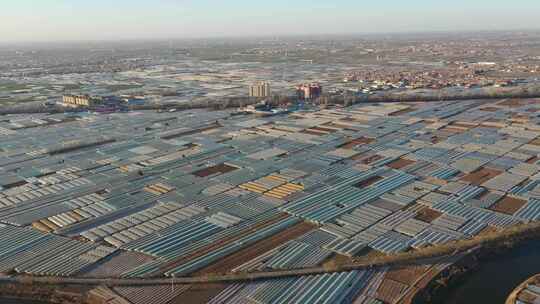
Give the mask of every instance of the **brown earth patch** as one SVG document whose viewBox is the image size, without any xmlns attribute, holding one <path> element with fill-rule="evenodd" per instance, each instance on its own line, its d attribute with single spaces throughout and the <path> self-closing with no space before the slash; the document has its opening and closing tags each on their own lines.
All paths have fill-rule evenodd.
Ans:
<svg viewBox="0 0 540 304">
<path fill-rule="evenodd" d="M 337 132 L 337 130 L 328 128 L 320 127 L 320 126 L 318 127 L 314 127 L 310 128 L 310 130 L 319 131 L 329 133 L 333 133 Z"/>
<path fill-rule="evenodd" d="M 347 149 L 351 149 L 358 145 L 369 144 L 373 142 L 374 140 L 375 139 L 365 137 L 361 137 L 356 139 L 355 139 L 348 142 L 339 147 L 340 148 Z"/>
<path fill-rule="evenodd" d="M 471 183 L 473 185 L 479 186 L 480 185 L 496 176 L 501 174 L 502 172 L 498 170 L 483 167 L 471 173 L 465 175 L 460 179 L 463 181 Z"/>
<path fill-rule="evenodd" d="M 499 108 L 493 107 L 487 107 L 479 109 L 482 111 L 491 112 L 495 112 L 499 110 Z"/>
<path fill-rule="evenodd" d="M 416 283 L 415 286 L 416 287 L 420 289 L 422 289 L 429 285 L 431 282 L 440 272 L 437 268 L 433 267 L 432 267 L 421 280 Z"/>
<path fill-rule="evenodd" d="M 528 103 L 524 100 L 520 99 L 506 99 L 496 104 L 498 105 L 510 107 L 520 107 L 527 104 Z"/>
<path fill-rule="evenodd" d="M 379 160 L 384 158 L 383 156 L 377 155 L 369 155 L 362 154 L 352 157 L 353 160 L 360 160 L 358 161 L 362 164 L 368 165 Z"/>
<path fill-rule="evenodd" d="M 192 174 L 199 177 L 205 177 L 219 173 L 222 174 L 237 170 L 238 168 L 230 166 L 226 164 L 221 164 L 202 169 L 193 173 Z"/>
<path fill-rule="evenodd" d="M 190 286 L 187 290 L 177 297 L 169 302 L 169 304 L 201 304 L 209 302 L 213 298 L 223 291 L 227 286 L 224 284 L 212 284 L 195 284 Z"/>
<path fill-rule="evenodd" d="M 354 185 L 355 187 L 360 188 L 364 188 L 369 186 L 383 179 L 383 177 L 379 176 L 374 176 L 369 178 Z"/>
<path fill-rule="evenodd" d="M 415 161 L 406 159 L 400 158 L 386 165 L 386 166 L 394 169 L 398 169 L 398 170 L 407 166 L 411 165 L 415 163 Z"/>
<path fill-rule="evenodd" d="M 506 214 L 512 215 L 524 206 L 527 202 L 524 200 L 507 196 L 506 196 L 488 209 Z"/>
<path fill-rule="evenodd" d="M 450 132 L 448 133 L 456 134 L 463 133 L 465 131 L 464 129 L 455 127 L 448 126 L 441 129 L 441 130 L 445 132 Z"/>
<path fill-rule="evenodd" d="M 226 273 L 248 261 L 281 245 L 306 233 L 312 230 L 316 226 L 303 222 L 276 234 L 268 238 L 251 245 L 248 247 L 230 255 L 207 267 L 192 274 L 195 276 Z"/>
<path fill-rule="evenodd" d="M 317 132 L 313 130 L 309 129 L 307 129 L 300 132 L 303 133 L 312 135 L 321 136 L 325 135 L 328 133 L 321 132 Z"/>
<path fill-rule="evenodd" d="M 535 139 L 530 142 L 529 143 L 529 144 L 534 145 L 540 146 L 540 138 L 537 138 Z"/>
<path fill-rule="evenodd" d="M 382 282 L 377 291 L 377 299 L 381 300 L 386 303 L 395 303 L 396 299 L 397 301 L 401 295 L 408 287 L 408 286 L 399 282 L 385 278 Z"/>
<path fill-rule="evenodd" d="M 191 256 L 178 258 L 163 266 L 158 271 L 160 274 L 175 268 L 195 258 L 202 256 L 211 252 L 221 247 L 231 243 L 240 239 L 243 237 L 248 235 L 261 228 L 270 226 L 276 223 L 289 217 L 287 214 L 281 214 L 277 216 L 264 222 L 258 223 L 249 227 L 248 227 L 236 235 L 228 238 L 219 240 L 207 246 L 202 248 L 196 252 L 194 252 Z M 156 273 L 150 274 L 155 275 Z"/>
<path fill-rule="evenodd" d="M 389 114 L 389 116 L 398 116 L 402 115 L 415 111 L 416 109 L 412 107 L 405 109 L 394 112 Z"/>
<path fill-rule="evenodd" d="M 527 163 L 532 164 L 536 163 L 539 159 L 540 161 L 540 158 L 536 156 L 534 157 L 533 157 L 527 161 Z"/>
<path fill-rule="evenodd" d="M 416 217 L 415 215 L 415 219 L 430 223 L 434 220 L 441 216 L 442 214 L 441 212 L 434 210 L 428 207 L 425 208 L 418 211 Z"/>
<path fill-rule="evenodd" d="M 409 266 L 390 270 L 384 277 L 407 285 L 413 285 L 430 267 L 430 265 L 411 265 Z"/>
</svg>

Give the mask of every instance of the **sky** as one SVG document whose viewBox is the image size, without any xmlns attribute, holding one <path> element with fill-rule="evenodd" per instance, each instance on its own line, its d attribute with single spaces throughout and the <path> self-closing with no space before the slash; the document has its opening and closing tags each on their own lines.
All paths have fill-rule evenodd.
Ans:
<svg viewBox="0 0 540 304">
<path fill-rule="evenodd" d="M 154 39 L 254 36 L 274 36 L 312 34 L 345 34 L 450 31 L 500 30 L 540 29 L 540 0 L 342 0 L 131 0 L 0 0 L 0 42 L 39 41 Z"/>
</svg>

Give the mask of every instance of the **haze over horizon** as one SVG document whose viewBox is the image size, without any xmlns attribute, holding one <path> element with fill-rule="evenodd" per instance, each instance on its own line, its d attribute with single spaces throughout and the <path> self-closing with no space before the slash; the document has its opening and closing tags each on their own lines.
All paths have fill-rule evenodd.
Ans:
<svg viewBox="0 0 540 304">
<path fill-rule="evenodd" d="M 522 0 L 509 2 L 502 0 L 477 0 L 473 2 L 464 0 L 442 1 L 415 0 L 407 1 L 391 0 L 377 3 L 349 0 L 324 1 L 314 0 L 302 0 L 292 1 L 278 0 L 259 3 L 243 0 L 218 1 L 214 0 L 138 0 L 92 1 L 72 0 L 17 0 L 4 3 L 0 15 L 0 42 L 45 41 L 146 39 L 150 38 L 165 39 L 246 36 L 322 34 L 340 34 L 406 32 L 502 30 L 540 29 L 540 25 L 536 20 L 540 5 L 540 1 Z"/>
</svg>

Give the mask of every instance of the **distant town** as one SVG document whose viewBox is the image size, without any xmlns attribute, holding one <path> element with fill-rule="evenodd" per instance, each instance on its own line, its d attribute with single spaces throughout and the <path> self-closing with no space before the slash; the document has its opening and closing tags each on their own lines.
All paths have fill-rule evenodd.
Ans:
<svg viewBox="0 0 540 304">
<path fill-rule="evenodd" d="M 221 98 L 270 97 L 315 100 L 319 98 L 351 97 L 360 98 L 371 95 L 398 94 L 414 91 L 447 89 L 445 95 L 457 90 L 489 88 L 495 92 L 499 88 L 538 84 L 540 71 L 540 49 L 534 42 L 540 38 L 537 32 L 510 32 L 503 33 L 425 34 L 414 36 L 404 34 L 386 37 L 307 37 L 257 40 L 237 39 L 230 43 L 219 40 L 202 41 L 198 40 L 157 42 L 138 45 L 134 42 L 104 44 L 88 42 L 57 49 L 54 45 L 27 45 L 3 47 L 0 51 L 0 105 L 7 107 L 52 106 L 58 104 L 70 106 L 87 106 L 85 101 L 79 104 L 62 96 L 88 96 L 103 100 L 105 105 L 140 105 L 144 103 L 154 105 L 171 105 L 187 103 L 207 103 Z M 102 107 L 101 111 L 113 111 L 112 107 Z"/>
</svg>

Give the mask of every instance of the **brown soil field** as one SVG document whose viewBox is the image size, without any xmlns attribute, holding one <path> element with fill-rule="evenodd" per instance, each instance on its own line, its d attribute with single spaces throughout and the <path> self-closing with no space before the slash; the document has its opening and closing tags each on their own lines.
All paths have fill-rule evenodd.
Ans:
<svg viewBox="0 0 540 304">
<path fill-rule="evenodd" d="M 291 133 L 296 133 L 292 131 L 284 128 L 282 128 L 278 126 L 274 126 L 273 128 L 272 126 L 272 129 L 277 130 L 282 132 Z"/>
<path fill-rule="evenodd" d="M 448 182 L 445 180 L 433 177 L 428 177 L 423 180 L 426 182 L 431 183 L 436 185 L 443 186 L 447 184 Z"/>
<path fill-rule="evenodd" d="M 506 99 L 502 101 L 497 103 L 497 105 L 505 106 L 510 107 L 520 107 L 527 104 L 528 103 L 524 100 L 520 99 Z"/>
<path fill-rule="evenodd" d="M 433 279 L 435 277 L 439 274 L 439 270 L 436 268 L 432 267 L 422 279 L 415 284 L 415 287 L 422 289 L 426 287 Z"/>
<path fill-rule="evenodd" d="M 366 247 L 361 252 L 357 254 L 357 256 L 351 258 L 353 263 L 360 263 L 372 260 L 383 259 L 388 256 L 388 255 L 380 251 Z"/>
<path fill-rule="evenodd" d="M 197 171 L 193 173 L 192 174 L 199 177 L 206 177 L 217 173 L 221 173 L 222 174 L 237 170 L 238 168 L 234 167 L 224 164 L 220 164 L 215 166 L 210 167 Z"/>
<path fill-rule="evenodd" d="M 407 288 L 408 286 L 404 284 L 385 278 L 382 282 L 377 291 L 377 298 L 387 303 L 394 303 Z"/>
<path fill-rule="evenodd" d="M 406 114 L 412 112 L 416 110 L 416 108 L 412 107 L 405 109 L 389 114 L 389 116 L 398 116 Z"/>
<path fill-rule="evenodd" d="M 177 133 L 172 132 L 171 134 L 167 134 L 161 137 L 163 139 L 167 140 L 180 137 L 185 136 L 193 135 L 199 133 L 203 133 L 203 132 L 215 129 L 222 127 L 219 123 L 215 123 L 210 125 L 202 127 L 198 129 L 195 129 Z"/>
<path fill-rule="evenodd" d="M 324 261 L 323 260 L 322 266 L 325 267 L 334 267 L 338 265 L 342 265 L 347 264 L 352 262 L 354 261 L 350 258 L 346 256 L 340 254 L 334 253 L 329 258 Z"/>
<path fill-rule="evenodd" d="M 430 223 L 434 220 L 441 216 L 442 214 L 441 212 L 434 210 L 428 207 L 425 208 L 420 210 L 419 210 L 417 216 L 416 214 L 415 219 L 420 220 L 425 222 Z"/>
<path fill-rule="evenodd" d="M 371 258 L 383 257 L 387 255 L 386 254 L 380 251 L 375 250 L 370 248 L 368 248 L 362 253 L 361 257 L 362 259 Z"/>
<path fill-rule="evenodd" d="M 339 147 L 340 148 L 347 149 L 351 149 L 356 146 L 358 145 L 369 144 L 373 142 L 374 140 L 375 139 L 365 137 L 361 137 L 350 141 Z"/>
<path fill-rule="evenodd" d="M 379 176 L 374 176 L 369 178 L 354 185 L 354 186 L 358 188 L 362 188 L 367 187 L 383 179 L 383 177 Z"/>
<path fill-rule="evenodd" d="M 169 304 L 202 304 L 206 303 L 210 300 L 216 296 L 226 288 L 226 284 L 212 284 L 195 284 L 190 286 L 189 289 L 184 292 L 176 298 L 169 302 Z"/>
<path fill-rule="evenodd" d="M 450 125 L 461 128 L 469 129 L 474 127 L 475 126 L 469 123 L 463 122 L 454 122 Z"/>
<path fill-rule="evenodd" d="M 400 169 L 413 164 L 415 163 L 415 161 L 406 159 L 400 158 L 386 165 L 388 167 L 395 169 Z"/>
<path fill-rule="evenodd" d="M 367 156 L 363 154 L 361 154 L 351 158 L 351 159 L 356 160 L 360 160 L 360 163 L 363 164 L 368 165 L 379 160 L 383 158 L 383 157 L 379 155 L 375 155 Z"/>
<path fill-rule="evenodd" d="M 532 164 L 536 163 L 540 158 L 536 157 L 533 157 L 527 161 L 527 163 Z"/>
<path fill-rule="evenodd" d="M 512 114 L 511 117 L 512 119 L 521 120 L 528 120 L 530 118 L 529 115 L 518 113 L 514 114 Z"/>
<path fill-rule="evenodd" d="M 385 278 L 391 279 L 398 282 L 408 285 L 413 285 L 423 274 L 427 272 L 431 265 L 412 265 L 410 266 L 391 270 L 386 274 Z"/>
<path fill-rule="evenodd" d="M 496 170 L 484 167 L 482 168 L 477 170 L 473 172 L 463 176 L 460 180 L 471 183 L 473 185 L 479 186 L 480 185 L 492 178 L 502 173 L 501 171 Z"/>
<path fill-rule="evenodd" d="M 163 273 L 181 265 L 192 259 L 202 256 L 225 245 L 233 242 L 251 233 L 255 230 L 265 227 L 269 226 L 279 221 L 288 217 L 288 214 L 282 214 L 278 216 L 265 222 L 257 223 L 257 225 L 252 226 L 248 227 L 240 233 L 232 237 L 218 241 L 210 245 L 200 249 L 200 250 L 188 257 L 182 257 L 164 266 L 159 270 L 159 274 Z M 156 276 L 156 273 L 152 274 Z"/>
<path fill-rule="evenodd" d="M 87 288 L 83 288 L 63 286 L 31 285 L 10 284 L 0 284 L 0 297 L 5 298 L 11 298 L 19 300 L 23 303 L 25 299 L 38 302 L 49 303 L 67 303 L 80 304 L 85 303 L 85 298 L 84 294 L 88 291 Z"/>
<path fill-rule="evenodd" d="M 443 131 L 448 132 L 455 134 L 463 133 L 466 129 L 458 127 L 447 126 L 442 129 Z"/>
<path fill-rule="evenodd" d="M 530 142 L 529 143 L 529 144 L 536 145 L 540 146 L 540 138 L 536 138 L 538 139 L 535 139 Z"/>
<path fill-rule="evenodd" d="M 313 127 L 309 129 L 312 130 L 325 132 L 332 133 L 334 133 L 338 130 L 328 128 L 320 127 Z"/>
<path fill-rule="evenodd" d="M 315 225 L 303 222 L 263 240 L 251 245 L 247 248 L 241 250 L 227 257 L 221 259 L 216 263 L 194 273 L 192 274 L 195 276 L 226 273 L 238 266 L 264 253 L 281 245 L 314 229 Z"/>
<path fill-rule="evenodd" d="M 495 112 L 499 110 L 499 108 L 493 107 L 487 107 L 479 109 L 482 111 L 491 112 Z"/>
<path fill-rule="evenodd" d="M 301 131 L 301 133 L 309 134 L 311 135 L 322 136 L 327 134 L 322 132 L 318 132 L 308 129 Z"/>
<path fill-rule="evenodd" d="M 492 209 L 491 210 L 503 213 L 510 215 L 512 215 L 516 212 L 527 203 L 525 200 L 514 198 L 507 196 L 506 196 L 488 209 Z"/>
<path fill-rule="evenodd" d="M 444 140 L 445 139 L 446 139 L 445 137 L 433 136 L 432 135 L 430 143 L 431 142 L 433 144 L 435 144 L 440 142 Z"/>
<path fill-rule="evenodd" d="M 495 234 L 499 232 L 500 231 L 496 228 L 491 226 L 488 226 L 482 230 L 478 235 L 480 237 L 482 236 Z"/>
</svg>

